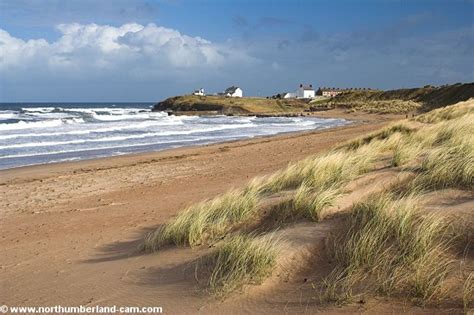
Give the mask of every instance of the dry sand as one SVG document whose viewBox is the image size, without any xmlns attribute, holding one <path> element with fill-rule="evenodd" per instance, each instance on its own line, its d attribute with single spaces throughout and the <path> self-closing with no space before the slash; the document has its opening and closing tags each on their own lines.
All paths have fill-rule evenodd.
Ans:
<svg viewBox="0 0 474 315">
<path fill-rule="evenodd" d="M 195 260 L 202 255 L 202 250 L 183 248 L 172 248 L 155 254 L 145 255 L 135 252 L 145 232 L 165 222 L 185 206 L 243 184 L 254 176 L 268 174 L 308 155 L 324 151 L 334 145 L 378 129 L 401 116 L 357 115 L 331 111 L 320 114 L 327 117 L 348 117 L 359 121 L 354 125 L 322 131 L 301 133 L 227 143 L 87 161 L 36 166 L 0 171 L 0 214 L 1 218 L 0 247 L 0 304 L 13 305 L 102 305 L 161 306 L 168 314 L 208 313 L 276 313 L 298 312 L 315 313 L 317 307 L 304 274 L 296 274 L 281 280 L 270 288 L 263 287 L 250 289 L 221 302 L 198 289 L 199 280 L 194 273 Z M 350 313 L 361 310 L 359 306 L 350 306 L 343 308 L 323 308 L 325 313 Z M 376 313 L 385 308 L 383 300 L 364 305 L 363 309 Z M 392 309 L 402 312 L 407 305 L 391 305 Z M 410 310 L 423 313 L 422 308 Z"/>
</svg>

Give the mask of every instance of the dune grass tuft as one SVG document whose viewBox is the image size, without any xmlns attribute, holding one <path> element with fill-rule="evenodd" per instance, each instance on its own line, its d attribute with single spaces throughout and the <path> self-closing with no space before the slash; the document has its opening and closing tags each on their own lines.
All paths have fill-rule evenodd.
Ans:
<svg viewBox="0 0 474 315">
<path fill-rule="evenodd" d="M 463 305 L 465 313 L 467 313 L 471 309 L 474 298 L 474 272 L 470 272 L 468 276 L 466 278 L 463 285 Z"/>
<path fill-rule="evenodd" d="M 309 158 L 297 163 L 291 165 L 287 168 L 281 171 L 276 173 L 268 179 L 267 183 L 263 185 L 262 190 L 268 193 L 272 193 L 290 189 L 296 189 L 301 186 L 304 182 L 311 186 L 321 190 L 334 186 L 337 186 L 349 181 L 357 176 L 370 170 L 378 153 L 377 147 L 364 146 L 353 152 L 333 151 L 321 156 Z"/>
<path fill-rule="evenodd" d="M 333 298 L 339 294 L 345 297 L 356 283 L 362 284 L 366 280 L 370 280 L 370 288 L 365 287 L 362 291 L 373 291 L 389 295 L 396 294 L 403 294 L 418 298 L 422 301 L 427 301 L 443 294 L 443 282 L 446 277 L 451 265 L 451 261 L 445 254 L 450 245 L 448 241 L 443 239 L 443 233 L 446 229 L 446 222 L 439 218 L 431 216 L 427 217 L 421 216 L 418 210 L 417 197 L 411 196 L 395 199 L 388 193 L 373 196 L 367 201 L 355 205 L 349 219 L 347 232 L 335 240 L 334 255 L 337 267 L 326 280 L 326 290 L 323 295 Z"/>
<path fill-rule="evenodd" d="M 341 148 L 351 150 L 355 150 L 376 140 L 384 140 L 390 138 L 394 134 L 399 133 L 404 135 L 412 133 L 414 130 L 403 123 L 400 123 L 384 128 L 379 131 L 375 132 L 363 137 L 356 139 L 344 144 L 338 148 Z"/>
<path fill-rule="evenodd" d="M 279 249 L 278 244 L 278 239 L 270 235 L 259 237 L 252 235 L 243 235 L 239 234 L 226 238 L 211 257 L 211 261 L 213 268 L 209 281 L 209 285 L 211 292 L 217 295 L 225 295 L 239 289 L 244 285 L 249 284 L 259 284 L 270 274 L 276 265 L 276 261 Z"/>
<path fill-rule="evenodd" d="M 444 145 L 433 150 L 426 157 L 422 164 L 422 172 L 415 180 L 415 185 L 427 189 L 438 189 L 456 187 L 466 189 L 474 189 L 474 143 L 471 139 L 467 139 L 463 143 L 457 144 L 452 144 Z"/>
<path fill-rule="evenodd" d="M 330 187 L 326 187 L 323 189 L 316 189 L 304 182 L 297 190 L 291 202 L 291 205 L 293 216 L 304 217 L 315 221 L 319 221 L 323 219 L 325 215 L 324 210 L 333 205 L 337 198 L 343 194 L 340 188 L 336 186 Z"/>
<path fill-rule="evenodd" d="M 449 154 L 448 152 L 453 150 L 453 147 L 460 145 L 467 151 L 472 150 L 473 145 L 472 138 L 474 134 L 474 125 L 471 123 L 474 118 L 474 114 L 466 114 L 462 116 L 445 121 L 441 121 L 429 126 L 425 126 L 410 134 L 406 134 L 401 137 L 393 148 L 392 166 L 401 166 L 414 161 L 421 157 L 426 157 L 432 149 L 439 148 L 438 152 L 446 152 L 445 159 Z M 448 164 L 444 166 L 449 166 Z"/>
<path fill-rule="evenodd" d="M 247 220 L 255 214 L 259 197 L 259 192 L 257 187 L 253 185 L 249 185 L 245 190 L 236 190 L 228 192 L 223 195 L 209 201 L 202 202 L 192 206 L 180 213 L 170 222 L 151 233 L 146 236 L 143 249 L 150 251 L 154 251 L 165 245 L 171 244 L 196 246 L 201 244 L 206 240 L 213 240 L 224 236 L 229 230 Z"/>
</svg>

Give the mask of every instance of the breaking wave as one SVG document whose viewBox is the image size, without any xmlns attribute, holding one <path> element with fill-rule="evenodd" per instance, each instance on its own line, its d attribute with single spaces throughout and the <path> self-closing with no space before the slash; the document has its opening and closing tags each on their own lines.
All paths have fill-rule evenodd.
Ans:
<svg viewBox="0 0 474 315">
<path fill-rule="evenodd" d="M 322 119 L 306 117 L 285 118 L 281 117 L 265 118 L 229 116 L 169 116 L 164 112 L 152 112 L 149 104 L 97 104 L 74 104 L 55 104 L 42 106 L 34 105 L 0 104 L 0 169 L 59 161 L 70 161 L 129 153 L 161 150 L 175 147 L 209 143 L 289 132 L 327 128 L 350 123 L 342 119 Z"/>
</svg>

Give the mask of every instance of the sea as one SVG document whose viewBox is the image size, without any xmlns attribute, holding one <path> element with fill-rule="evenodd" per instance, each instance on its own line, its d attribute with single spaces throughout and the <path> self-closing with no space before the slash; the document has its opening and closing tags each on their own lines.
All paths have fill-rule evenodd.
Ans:
<svg viewBox="0 0 474 315">
<path fill-rule="evenodd" d="M 342 119 L 324 119 L 313 117 L 267 117 L 263 118 L 247 116 L 170 116 L 165 112 L 151 112 L 153 103 L 0 103 L 0 169 L 8 169 L 22 166 L 80 160 L 144 152 L 157 151 L 174 148 L 207 144 L 300 131 L 324 129 L 350 124 L 350 121 Z"/>
</svg>

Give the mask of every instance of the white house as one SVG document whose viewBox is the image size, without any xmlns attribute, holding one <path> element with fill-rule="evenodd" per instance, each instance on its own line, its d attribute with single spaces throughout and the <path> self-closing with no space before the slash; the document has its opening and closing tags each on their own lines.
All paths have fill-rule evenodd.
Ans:
<svg viewBox="0 0 474 315">
<path fill-rule="evenodd" d="M 231 86 L 225 90 L 223 94 L 226 96 L 231 97 L 243 97 L 243 90 L 240 88 L 235 86 Z"/>
<path fill-rule="evenodd" d="M 205 89 L 201 88 L 197 90 L 194 90 L 193 95 L 203 96 L 205 95 L 204 90 Z"/>
<path fill-rule="evenodd" d="M 284 99 L 295 98 L 296 98 L 297 93 L 293 93 L 289 92 L 288 93 L 284 93 L 283 96 Z"/>
<path fill-rule="evenodd" d="M 300 85 L 296 92 L 296 97 L 299 98 L 314 98 L 315 96 L 315 91 L 312 86 L 310 83 L 310 85 L 306 85 L 300 84 Z"/>
</svg>

